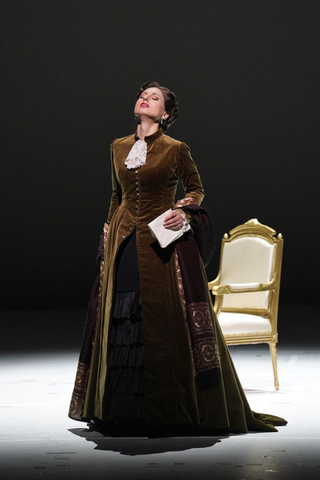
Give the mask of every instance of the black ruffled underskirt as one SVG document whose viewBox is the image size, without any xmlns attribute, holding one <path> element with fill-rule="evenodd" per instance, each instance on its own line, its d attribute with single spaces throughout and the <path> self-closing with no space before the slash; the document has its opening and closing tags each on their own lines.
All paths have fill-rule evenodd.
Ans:
<svg viewBox="0 0 320 480">
<path fill-rule="evenodd" d="M 145 412 L 144 359 L 143 334 L 141 312 L 141 299 L 135 233 L 124 244 L 118 258 L 117 268 L 116 287 L 112 318 L 109 335 L 108 362 L 104 417 L 106 421 L 119 423 L 129 421 L 140 421 L 144 423 L 146 417 Z M 132 291 L 120 291 L 129 287 Z M 126 261 L 130 256 L 130 262 Z"/>
</svg>

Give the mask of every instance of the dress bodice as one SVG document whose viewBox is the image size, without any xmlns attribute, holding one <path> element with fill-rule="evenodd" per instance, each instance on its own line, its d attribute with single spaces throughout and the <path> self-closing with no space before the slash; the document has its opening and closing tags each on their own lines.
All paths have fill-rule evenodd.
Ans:
<svg viewBox="0 0 320 480">
<path fill-rule="evenodd" d="M 145 138 L 147 145 L 147 155 L 146 164 L 136 169 L 128 169 L 124 163 L 130 150 L 137 139 L 135 135 L 117 139 L 112 144 L 112 180 L 113 190 L 108 222 L 110 222 L 116 210 L 120 207 L 120 210 L 126 209 L 136 222 L 143 221 L 148 223 L 156 217 L 174 205 L 177 185 L 180 179 L 185 189 L 186 196 L 193 198 L 197 203 L 201 203 L 204 195 L 203 188 L 198 172 L 187 145 L 163 134 L 160 129 L 154 134 Z"/>
</svg>

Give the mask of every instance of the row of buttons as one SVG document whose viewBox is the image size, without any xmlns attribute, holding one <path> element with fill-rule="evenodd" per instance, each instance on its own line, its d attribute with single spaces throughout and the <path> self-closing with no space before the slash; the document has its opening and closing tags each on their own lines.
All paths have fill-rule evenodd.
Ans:
<svg viewBox="0 0 320 480">
<path fill-rule="evenodd" d="M 139 171 L 137 168 L 135 171 L 136 177 L 135 176 L 136 193 L 137 197 L 136 199 L 135 214 L 134 221 L 132 222 L 133 226 L 136 222 L 138 216 L 139 202 L 139 194 L 140 196 L 139 187 L 139 182 L 138 175 Z M 126 233 L 126 235 L 122 235 L 122 238 L 125 239 L 127 234 L 128 235 L 129 235 L 133 229 L 132 225 Z"/>
</svg>

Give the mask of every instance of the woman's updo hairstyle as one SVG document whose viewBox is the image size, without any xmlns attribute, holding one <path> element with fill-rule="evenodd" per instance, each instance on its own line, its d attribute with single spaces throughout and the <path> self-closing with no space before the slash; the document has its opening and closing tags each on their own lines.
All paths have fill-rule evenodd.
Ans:
<svg viewBox="0 0 320 480">
<path fill-rule="evenodd" d="M 137 100 L 145 90 L 149 88 L 154 87 L 160 89 L 163 95 L 165 103 L 165 110 L 169 117 L 161 123 L 160 126 L 164 132 L 173 124 L 177 117 L 178 113 L 178 101 L 176 95 L 171 91 L 167 88 L 160 85 L 155 81 L 148 81 L 150 82 L 143 83 L 140 87 L 140 89 L 137 95 Z"/>
</svg>

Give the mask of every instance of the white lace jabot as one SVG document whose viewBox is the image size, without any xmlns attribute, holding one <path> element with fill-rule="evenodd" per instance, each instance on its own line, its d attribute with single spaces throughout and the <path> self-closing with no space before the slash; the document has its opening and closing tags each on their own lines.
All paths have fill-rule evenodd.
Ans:
<svg viewBox="0 0 320 480">
<path fill-rule="evenodd" d="M 146 163 L 147 149 L 147 144 L 145 141 L 141 140 L 137 140 L 132 147 L 124 163 L 127 167 L 127 169 L 133 169 L 138 168 L 142 166 Z"/>
</svg>

